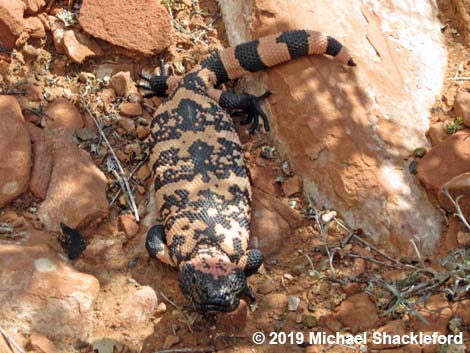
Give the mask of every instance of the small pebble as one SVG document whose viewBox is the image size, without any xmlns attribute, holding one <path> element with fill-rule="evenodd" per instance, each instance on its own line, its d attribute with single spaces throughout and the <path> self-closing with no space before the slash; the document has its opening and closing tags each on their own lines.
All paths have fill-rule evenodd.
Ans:
<svg viewBox="0 0 470 353">
<path fill-rule="evenodd" d="M 311 329 L 311 328 L 316 327 L 318 323 L 316 318 L 314 316 L 310 315 L 304 315 L 303 318 L 302 322 L 304 326 Z"/>
<path fill-rule="evenodd" d="M 288 310 L 291 311 L 295 311 L 298 309 L 300 302 L 300 298 L 293 296 L 289 296 L 288 299 Z"/>
<path fill-rule="evenodd" d="M 181 339 L 177 336 L 167 336 L 164 343 L 163 348 L 166 349 L 167 349 L 181 342 Z"/>
<path fill-rule="evenodd" d="M 424 156 L 427 152 L 425 148 L 419 147 L 421 148 L 417 148 L 413 151 L 413 155 L 418 158 L 420 158 L 424 157 Z"/>
</svg>

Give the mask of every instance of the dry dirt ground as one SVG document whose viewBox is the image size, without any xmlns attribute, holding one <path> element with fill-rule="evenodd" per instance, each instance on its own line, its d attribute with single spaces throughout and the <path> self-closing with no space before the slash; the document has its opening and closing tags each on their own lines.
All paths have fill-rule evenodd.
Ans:
<svg viewBox="0 0 470 353">
<path fill-rule="evenodd" d="M 88 230 L 85 235 L 101 234 L 107 237 L 123 237 L 126 243 L 123 253 L 117 258 L 80 259 L 74 263 L 79 270 L 96 276 L 105 290 L 99 296 L 97 306 L 113 305 L 113 295 L 123 277 L 154 288 L 161 302 L 154 319 L 155 331 L 145 340 L 143 353 L 158 351 L 173 342 L 171 349 L 190 347 L 212 347 L 214 352 L 304 352 L 305 348 L 294 345 L 253 345 L 251 336 L 254 332 L 293 331 L 351 332 L 363 325 L 369 329 L 376 329 L 394 320 L 404 324 L 407 331 L 424 329 L 428 331 L 441 330 L 448 333 L 456 326 L 470 339 L 468 294 L 460 291 L 463 283 L 470 284 L 470 254 L 468 250 L 455 248 L 457 231 L 463 230 L 455 220 L 449 220 L 453 225 L 444 237 L 437 257 L 418 261 L 407 259 L 389 259 L 365 242 L 360 231 L 347 230 L 331 213 L 310 209 L 307 201 L 297 196 L 286 200 L 306 218 L 306 225 L 286 235 L 285 245 L 279 253 L 269 258 L 259 273 L 251 277 L 249 281 L 256 293 L 257 303 L 249 306 L 246 328 L 240 332 L 229 332 L 230 325 L 204 318 L 185 307 L 186 303 L 179 290 L 175 270 L 148 258 L 143 246 L 145 231 L 128 241 L 119 231 L 117 221 L 119 214 L 128 211 L 125 200 L 119 196 L 112 206 L 110 218 L 97 228 Z M 97 105 L 92 97 L 104 88 L 103 80 L 79 81 L 80 72 L 96 72 L 101 70 L 113 72 L 130 71 L 135 79 L 143 69 L 151 71 L 158 66 L 158 59 L 127 58 L 119 55 L 89 60 L 85 65 L 76 65 L 69 62 L 48 43 L 38 59 L 50 63 L 41 77 L 45 85 L 52 79 L 55 85 L 48 84 L 51 98 L 64 87 L 69 88 L 73 95 L 84 94 L 90 101 L 90 106 L 97 116 L 117 111 L 117 104 Z M 173 1 L 167 1 L 178 21 L 190 21 L 186 34 L 175 29 L 175 43 L 164 57 L 180 74 L 187 71 L 212 49 L 227 46 L 223 23 L 214 0 L 200 0 L 198 10 Z M 433 112 L 433 120 L 447 121 L 453 118 L 452 105 L 457 87 L 470 87 L 470 81 L 446 80 L 457 76 L 470 76 L 470 49 L 463 44 L 451 17 L 446 17 L 446 11 L 441 13 L 449 54 L 449 63 L 442 98 L 437 100 Z M 249 165 L 263 163 L 282 175 L 282 160 L 277 156 L 271 161 L 260 157 L 263 146 L 273 145 L 266 134 L 249 136 L 245 127 L 240 127 L 239 132 L 244 145 Z M 14 55 L 1 52 L 3 60 L 13 66 L 17 75 L 24 71 L 42 70 L 45 65 L 33 64 L 20 60 Z M 106 121 L 108 133 L 116 151 L 131 143 L 144 144 L 141 140 L 124 135 L 114 138 L 112 121 Z M 151 181 L 137 178 L 134 183 L 138 205 L 146 205 Z M 145 156 L 145 151 L 141 154 L 132 152 L 122 159 L 128 173 L 135 169 Z M 39 203 L 30 194 L 26 194 L 10 205 L 15 210 L 25 210 Z M 376 305 L 359 309 L 348 299 L 366 292 Z M 361 347 L 323 346 L 309 351 L 351 352 L 359 351 Z M 287 297 L 300 298 L 300 306 L 295 311 L 288 311 Z M 467 316 L 467 321 L 459 322 L 449 328 L 448 321 L 459 313 Z M 196 23 L 205 19 L 205 24 L 212 23 L 214 30 L 203 33 Z M 105 171 L 104 159 L 99 153 L 93 153 L 96 164 Z M 110 201 L 120 189 L 116 183 L 110 185 L 108 196 Z M 149 110 L 159 104 L 158 98 L 144 100 Z M 113 317 L 102 317 L 102 326 L 112 326 Z M 396 352 L 421 351 L 420 347 L 407 347 Z M 437 352 L 439 347 L 426 347 L 424 351 Z M 190 31 L 199 33 L 200 37 L 196 43 Z M 82 147 L 90 151 L 93 143 L 84 143 Z M 423 303 L 426 298 L 433 304 L 426 309 Z M 7 82 L 3 82 L 3 91 L 11 90 Z M 430 327 L 423 326 L 422 319 L 429 319 Z M 83 106 L 77 99 L 77 106 L 83 111 Z M 445 315 L 440 315 L 440 309 L 447 310 Z"/>
</svg>

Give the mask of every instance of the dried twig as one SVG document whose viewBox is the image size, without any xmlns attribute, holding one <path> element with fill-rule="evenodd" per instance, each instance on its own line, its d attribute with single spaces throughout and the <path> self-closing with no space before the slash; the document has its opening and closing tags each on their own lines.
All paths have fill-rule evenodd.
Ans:
<svg viewBox="0 0 470 353">
<path fill-rule="evenodd" d="M 455 208 L 457 212 L 453 214 L 458 217 L 470 231 L 470 225 L 466 219 L 463 213 L 459 204 L 459 200 L 464 196 L 462 195 L 459 196 L 454 200 L 448 191 L 447 187 L 443 187 L 442 191 L 449 199 Z"/>
<path fill-rule="evenodd" d="M 145 158 L 142 159 L 131 172 L 128 177 L 128 180 L 132 180 L 131 179 L 134 175 L 142 166 L 148 159 L 150 155 L 146 155 Z M 110 203 L 110 206 L 112 206 L 116 200 L 120 195 L 123 189 L 122 186 L 121 187 L 113 197 Z M 135 188 L 134 186 L 131 190 L 133 192 Z"/>
<path fill-rule="evenodd" d="M 358 254 L 352 253 L 346 253 L 348 254 L 344 254 L 344 256 L 354 258 L 360 258 L 370 262 L 388 267 L 396 269 L 402 269 L 402 266 L 401 266 L 394 264 L 389 264 L 376 259 L 372 257 L 364 256 Z"/>
<path fill-rule="evenodd" d="M 202 37 L 206 35 L 208 31 L 213 31 L 213 29 L 211 26 L 221 17 L 221 13 L 217 13 L 211 22 L 206 26 L 204 26 L 205 28 L 200 34 L 195 37 L 194 42 L 197 43 Z"/>
<path fill-rule="evenodd" d="M 12 339 L 2 327 L 0 327 L 0 332 L 7 342 L 12 346 L 19 352 L 21 353 L 25 353 L 23 349 Z"/>
<path fill-rule="evenodd" d="M 112 155 L 114 160 L 115 161 L 121 175 L 122 176 L 117 179 L 120 184 L 122 183 L 122 188 L 127 192 L 129 202 L 137 222 L 140 220 L 136 204 L 126 175 L 110 143 L 101 127 L 98 123 L 94 116 L 89 107 L 86 103 L 82 101 L 83 106 L 84 105 L 85 109 L 97 127 L 101 135 Z"/>
<path fill-rule="evenodd" d="M 193 321 L 192 318 L 187 315 L 184 310 L 171 300 L 162 292 L 160 290 L 160 295 L 168 302 L 181 312 L 184 315 L 186 319 L 186 323 L 190 332 L 193 333 L 193 331 L 191 325 Z"/>
<path fill-rule="evenodd" d="M 217 351 L 215 347 L 203 347 L 199 348 L 183 348 L 169 349 L 156 351 L 153 353 L 202 353 L 206 352 L 208 353 Z"/>
</svg>

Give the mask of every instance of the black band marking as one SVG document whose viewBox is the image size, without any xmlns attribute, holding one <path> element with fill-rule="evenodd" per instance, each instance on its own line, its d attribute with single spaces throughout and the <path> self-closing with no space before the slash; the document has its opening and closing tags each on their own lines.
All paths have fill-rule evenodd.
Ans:
<svg viewBox="0 0 470 353">
<path fill-rule="evenodd" d="M 308 41 L 309 35 L 306 31 L 302 30 L 296 30 L 292 31 L 286 32 L 282 34 L 276 39 L 276 43 L 284 43 L 287 45 L 290 57 L 293 59 L 300 57 L 309 55 L 309 48 Z"/>
<path fill-rule="evenodd" d="M 262 61 L 258 53 L 259 40 L 255 40 L 249 42 L 238 45 L 235 48 L 235 56 L 239 63 L 241 67 L 250 72 L 255 72 L 263 70 L 269 68 Z"/>
<path fill-rule="evenodd" d="M 338 55 L 342 48 L 342 44 L 334 38 L 329 36 L 327 38 L 327 48 L 325 54 L 330 55 L 334 57 Z"/>
<path fill-rule="evenodd" d="M 228 73 L 227 72 L 225 68 L 218 52 L 216 52 L 212 54 L 206 59 L 201 63 L 202 67 L 206 68 L 210 70 L 215 73 L 217 81 L 216 86 L 229 81 Z"/>
</svg>

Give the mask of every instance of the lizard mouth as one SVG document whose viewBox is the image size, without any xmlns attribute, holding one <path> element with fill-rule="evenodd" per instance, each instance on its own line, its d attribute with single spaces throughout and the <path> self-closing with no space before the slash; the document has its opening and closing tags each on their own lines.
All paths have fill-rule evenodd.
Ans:
<svg viewBox="0 0 470 353">
<path fill-rule="evenodd" d="M 219 271 L 213 272 L 208 269 L 201 270 L 199 267 L 191 262 L 186 262 L 181 269 L 179 279 L 181 289 L 186 298 L 192 303 L 198 312 L 206 313 L 227 312 L 234 311 L 238 306 L 240 302 L 240 297 L 244 292 L 247 286 L 245 274 L 241 269 L 234 267 L 222 275 Z"/>
<path fill-rule="evenodd" d="M 197 308 L 199 312 L 209 313 L 228 312 L 234 311 L 239 305 L 240 304 L 240 300 L 238 297 L 234 297 L 233 300 L 227 301 L 226 302 L 223 298 L 219 300 L 214 300 L 211 302 L 201 303 L 198 308 Z"/>
</svg>

